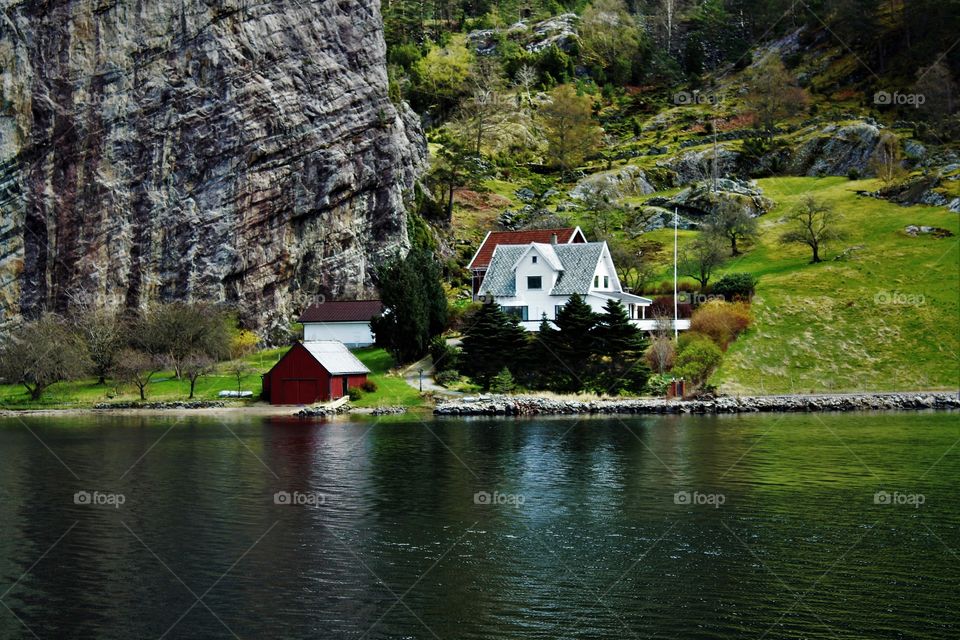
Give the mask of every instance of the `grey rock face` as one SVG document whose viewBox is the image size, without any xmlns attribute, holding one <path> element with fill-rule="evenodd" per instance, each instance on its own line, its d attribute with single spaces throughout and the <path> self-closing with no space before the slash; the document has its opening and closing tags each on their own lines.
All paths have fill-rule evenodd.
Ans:
<svg viewBox="0 0 960 640">
<path fill-rule="evenodd" d="M 773 201 L 763 195 L 763 191 L 752 182 L 734 179 L 718 179 L 716 192 L 712 190 L 712 181 L 701 182 L 684 189 L 671 198 L 658 197 L 649 199 L 646 204 L 672 211 L 675 208 L 690 215 L 701 217 L 716 213 L 720 207 L 733 205 L 745 211 L 753 218 L 767 213 L 775 207 Z"/>
<path fill-rule="evenodd" d="M 525 21 L 518 22 L 505 29 L 490 29 L 471 31 L 466 38 L 478 55 L 494 55 L 497 51 L 498 39 L 502 33 L 508 38 L 517 42 L 529 52 L 536 53 L 555 45 L 561 50 L 569 52 L 579 44 L 579 37 L 577 33 L 578 15 L 571 13 L 566 13 L 546 20 L 529 24 Z"/>
<path fill-rule="evenodd" d="M 587 197 L 589 190 L 600 186 L 609 191 L 611 197 L 618 199 L 625 197 L 651 194 L 657 190 L 650 182 L 646 174 L 641 168 L 634 165 L 627 165 L 620 169 L 594 174 L 580 181 L 569 193 L 570 197 L 575 200 L 582 200 Z"/>
<path fill-rule="evenodd" d="M 371 288 L 373 267 L 407 244 L 403 191 L 411 187 L 424 161 L 426 146 L 415 115 L 389 102 L 379 2 L 348 0 L 301 3 L 288 0 L 203 2 L 65 0 L 54 4 L 33 0 L 12 0 L 0 25 L 0 310 L 4 321 L 47 308 L 63 310 L 72 296 L 83 293 L 104 305 L 137 307 L 153 299 L 210 299 L 236 304 L 256 324 L 296 312 L 313 295 L 352 296 Z"/>
<path fill-rule="evenodd" d="M 790 173 L 798 175 L 816 176 L 821 175 L 847 175 L 852 168 L 867 176 L 869 172 L 869 162 L 879 139 L 880 129 L 873 124 L 864 122 L 844 126 L 829 125 L 821 131 L 820 135 L 802 145 L 793 156 L 789 164 Z"/>
</svg>

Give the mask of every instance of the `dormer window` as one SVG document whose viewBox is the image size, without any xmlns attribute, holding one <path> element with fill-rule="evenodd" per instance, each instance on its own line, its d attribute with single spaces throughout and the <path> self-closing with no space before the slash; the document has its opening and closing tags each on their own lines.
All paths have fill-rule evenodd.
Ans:
<svg viewBox="0 0 960 640">
<path fill-rule="evenodd" d="M 537 256 L 532 256 L 532 262 L 533 264 L 537 264 L 538 260 Z"/>
<path fill-rule="evenodd" d="M 609 287 L 609 278 L 608 276 L 604 276 L 603 279 L 603 283 L 604 289 L 608 289 Z"/>
<path fill-rule="evenodd" d="M 542 276 L 527 276 L 527 288 L 531 290 L 538 290 L 542 289 Z"/>
<path fill-rule="evenodd" d="M 599 288 L 599 276 L 597 275 L 595 275 L 594 280 L 594 288 Z"/>
</svg>

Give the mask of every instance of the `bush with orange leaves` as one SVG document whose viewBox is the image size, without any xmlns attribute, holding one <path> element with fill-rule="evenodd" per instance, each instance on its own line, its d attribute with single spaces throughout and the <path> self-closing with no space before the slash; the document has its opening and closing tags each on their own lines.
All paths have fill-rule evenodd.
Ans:
<svg viewBox="0 0 960 640">
<path fill-rule="evenodd" d="M 714 300 L 700 306 L 692 315 L 690 330 L 707 336 L 725 351 L 731 342 L 751 325 L 752 319 L 749 304 L 744 302 L 727 302 L 719 300 Z"/>
</svg>

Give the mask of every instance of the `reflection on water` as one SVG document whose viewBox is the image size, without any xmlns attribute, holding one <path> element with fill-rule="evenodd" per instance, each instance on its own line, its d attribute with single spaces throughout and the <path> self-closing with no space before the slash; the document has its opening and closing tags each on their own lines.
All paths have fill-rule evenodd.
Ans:
<svg viewBox="0 0 960 640">
<path fill-rule="evenodd" d="M 635 637 L 720 638 L 948 638 L 960 636 L 960 502 L 955 492 L 960 460 L 960 424 L 956 413 L 439 421 L 398 420 L 315 423 L 254 418 L 221 422 L 211 418 L 83 417 L 0 421 L 0 605 L 0 638 L 212 638 L 221 637 L 308 638 L 612 638 Z"/>
</svg>

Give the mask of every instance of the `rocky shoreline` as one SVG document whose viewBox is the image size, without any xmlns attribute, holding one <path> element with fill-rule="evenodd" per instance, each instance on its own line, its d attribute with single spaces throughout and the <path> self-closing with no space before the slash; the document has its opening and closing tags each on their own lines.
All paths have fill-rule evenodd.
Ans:
<svg viewBox="0 0 960 640">
<path fill-rule="evenodd" d="M 128 410 L 132 409 L 141 410 L 171 410 L 194 409 L 223 408 L 225 403 L 217 401 L 173 401 L 171 402 L 120 402 L 112 403 L 106 402 L 93 405 L 93 409 L 100 410 Z"/>
<path fill-rule="evenodd" d="M 584 401 L 560 400 L 537 396 L 484 395 L 440 404 L 434 409 L 434 414 L 444 416 L 495 416 L 593 414 L 723 414 L 765 412 L 832 412 L 889 410 L 960 409 L 960 395 L 956 392 L 913 392 L 909 393 L 875 393 L 722 397 L 706 400 L 631 399 Z"/>
</svg>

